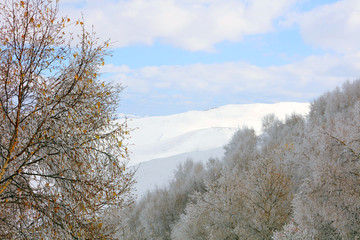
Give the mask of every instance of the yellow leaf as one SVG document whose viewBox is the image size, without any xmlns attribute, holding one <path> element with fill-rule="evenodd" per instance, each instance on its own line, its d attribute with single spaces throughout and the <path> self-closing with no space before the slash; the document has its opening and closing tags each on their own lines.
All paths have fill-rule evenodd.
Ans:
<svg viewBox="0 0 360 240">
<path fill-rule="evenodd" d="M 104 83 L 100 84 L 103 86 L 101 87 L 105 87 Z"/>
<path fill-rule="evenodd" d="M 99 223 L 98 227 L 101 228 L 103 224 L 104 223 Z"/>
<path fill-rule="evenodd" d="M 102 62 L 102 66 L 104 66 L 104 64 L 106 63 Z"/>
<path fill-rule="evenodd" d="M 96 137 L 98 140 L 100 138 L 97 134 Z"/>
<path fill-rule="evenodd" d="M 95 73 L 92 75 L 95 77 L 98 75 Z"/>
<path fill-rule="evenodd" d="M 41 24 L 37 24 L 37 27 L 40 28 L 41 26 Z"/>
<path fill-rule="evenodd" d="M 100 102 L 97 102 L 97 107 L 100 108 Z"/>
<path fill-rule="evenodd" d="M 67 21 L 70 22 L 70 18 L 68 18 Z"/>
<path fill-rule="evenodd" d="M 75 78 L 76 81 L 78 79 L 78 75 L 76 75 Z"/>
</svg>

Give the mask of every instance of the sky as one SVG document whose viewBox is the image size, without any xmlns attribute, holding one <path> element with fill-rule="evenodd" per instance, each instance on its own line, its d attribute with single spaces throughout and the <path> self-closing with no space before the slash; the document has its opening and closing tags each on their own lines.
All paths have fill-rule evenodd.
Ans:
<svg viewBox="0 0 360 240">
<path fill-rule="evenodd" d="M 112 56 L 106 59 L 106 63 L 102 70 L 102 76 L 106 81 L 122 84 L 125 88 L 117 111 L 124 114 L 139 116 L 151 116 L 168 115 L 193 110 L 204 110 L 228 104 L 268 103 L 287 102 L 310 102 L 323 93 L 331 90 L 345 82 L 358 79 L 360 75 L 360 0 L 188 0 L 62 0 L 60 6 L 60 15 L 66 15 L 74 19 L 84 17 L 86 26 L 92 26 L 101 41 L 110 39 Z"/>
</svg>

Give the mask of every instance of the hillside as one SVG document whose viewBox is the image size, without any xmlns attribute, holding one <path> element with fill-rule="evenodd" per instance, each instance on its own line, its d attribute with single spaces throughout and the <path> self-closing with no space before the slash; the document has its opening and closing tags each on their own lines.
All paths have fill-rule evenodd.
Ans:
<svg viewBox="0 0 360 240">
<path fill-rule="evenodd" d="M 235 131 L 241 127 L 246 126 L 254 128 L 258 134 L 261 130 L 261 120 L 266 114 L 274 113 L 278 118 L 282 119 L 293 112 L 301 114 L 306 114 L 309 110 L 309 103 L 284 102 L 273 104 L 246 104 L 228 105 L 204 111 L 191 111 L 174 115 L 136 118 L 129 119 L 129 127 L 135 130 L 131 134 L 130 144 L 129 148 L 132 153 L 130 165 L 134 165 L 149 160 L 168 157 L 185 153 L 210 150 L 211 149 L 221 147 L 228 142 Z"/>
<path fill-rule="evenodd" d="M 309 104 L 305 103 L 283 102 L 285 103 L 267 104 L 260 104 L 228 105 L 204 111 L 193 111 L 167 116 L 163 116 L 136 118 L 130 119 L 129 124 L 130 128 L 136 129 L 131 134 L 131 144 L 129 148 L 132 153 L 130 164 L 139 169 L 136 174 L 137 183 L 136 187 L 138 196 L 142 195 L 148 190 L 153 190 L 156 186 L 162 187 L 170 181 L 177 166 L 182 163 L 187 159 L 192 159 L 196 161 L 206 161 L 209 157 L 217 158 L 221 158 L 224 152 L 223 146 L 228 143 L 235 132 L 243 126 L 253 127 L 259 135 L 261 131 L 261 120 L 266 114 L 274 113 L 279 119 L 283 119 L 288 115 L 294 112 L 300 114 L 307 114 L 309 110 Z"/>
</svg>

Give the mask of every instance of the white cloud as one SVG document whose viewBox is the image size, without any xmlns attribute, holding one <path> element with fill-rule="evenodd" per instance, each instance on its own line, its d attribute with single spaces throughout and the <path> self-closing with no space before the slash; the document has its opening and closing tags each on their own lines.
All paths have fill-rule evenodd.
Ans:
<svg viewBox="0 0 360 240">
<path fill-rule="evenodd" d="M 80 16 L 80 10 L 84 14 L 87 25 L 94 25 L 97 33 L 104 39 L 111 38 L 117 47 L 127 46 L 136 43 L 152 44 L 156 39 L 188 50 L 195 51 L 199 50 L 212 51 L 215 44 L 226 40 L 231 41 L 240 41 L 245 35 L 265 33 L 273 30 L 273 21 L 284 15 L 287 11 L 297 0 L 203 0 L 130 0 L 106 1 L 84 0 L 82 5 L 79 1 L 76 8 L 75 5 L 64 4 L 62 11 L 71 16 Z"/>
<path fill-rule="evenodd" d="M 101 72 L 112 73 L 117 73 L 119 72 L 126 73 L 130 72 L 130 68 L 127 66 L 126 65 L 116 66 L 113 64 L 107 64 L 101 68 Z"/>
<path fill-rule="evenodd" d="M 339 57 L 335 55 L 326 54 L 322 56 L 310 56 L 303 61 L 282 66 L 260 67 L 246 63 L 234 62 L 219 64 L 196 64 L 184 66 L 158 66 L 146 67 L 138 69 L 129 69 L 123 67 L 124 71 L 120 71 L 110 78 L 119 81 L 126 85 L 131 92 L 136 93 L 147 94 L 152 97 L 160 92 L 170 92 L 174 89 L 187 95 L 195 95 L 200 94 L 210 96 L 224 96 L 229 97 L 244 94 L 261 96 L 271 102 L 283 99 L 291 99 L 294 101 L 307 101 L 319 95 L 340 85 L 345 81 L 355 79 L 359 77 L 360 67 L 360 54 L 348 55 Z"/>
<path fill-rule="evenodd" d="M 298 14 L 291 19 L 300 25 L 302 35 L 304 39 L 308 44 L 328 50 L 332 50 L 343 53 L 351 52 L 360 50 L 360 1 L 356 0 L 344 0 L 330 4 L 323 5 L 308 12 Z"/>
</svg>

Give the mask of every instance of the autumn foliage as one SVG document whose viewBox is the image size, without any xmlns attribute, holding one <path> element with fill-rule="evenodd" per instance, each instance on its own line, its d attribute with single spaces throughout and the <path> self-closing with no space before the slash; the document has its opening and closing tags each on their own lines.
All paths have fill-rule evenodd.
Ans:
<svg viewBox="0 0 360 240">
<path fill-rule="evenodd" d="M 114 209 L 120 209 L 128 203 L 130 188 L 133 182 L 133 173 L 125 168 L 128 155 L 126 146 L 123 142 L 128 134 L 125 124 L 118 124 L 113 121 L 115 108 L 122 88 L 111 86 L 99 80 L 98 75 L 100 66 L 104 64 L 104 57 L 109 53 L 105 50 L 109 43 L 99 43 L 95 35 L 86 31 L 83 21 L 73 21 L 66 17 L 58 17 L 58 4 L 49 0 L 5 0 L 0 3 L 0 232 L 0 239 L 103 239 L 112 237 L 111 226 L 105 226 L 101 217 Z M 71 24 L 78 29 L 78 34 L 72 34 L 67 30 Z"/>
</svg>

